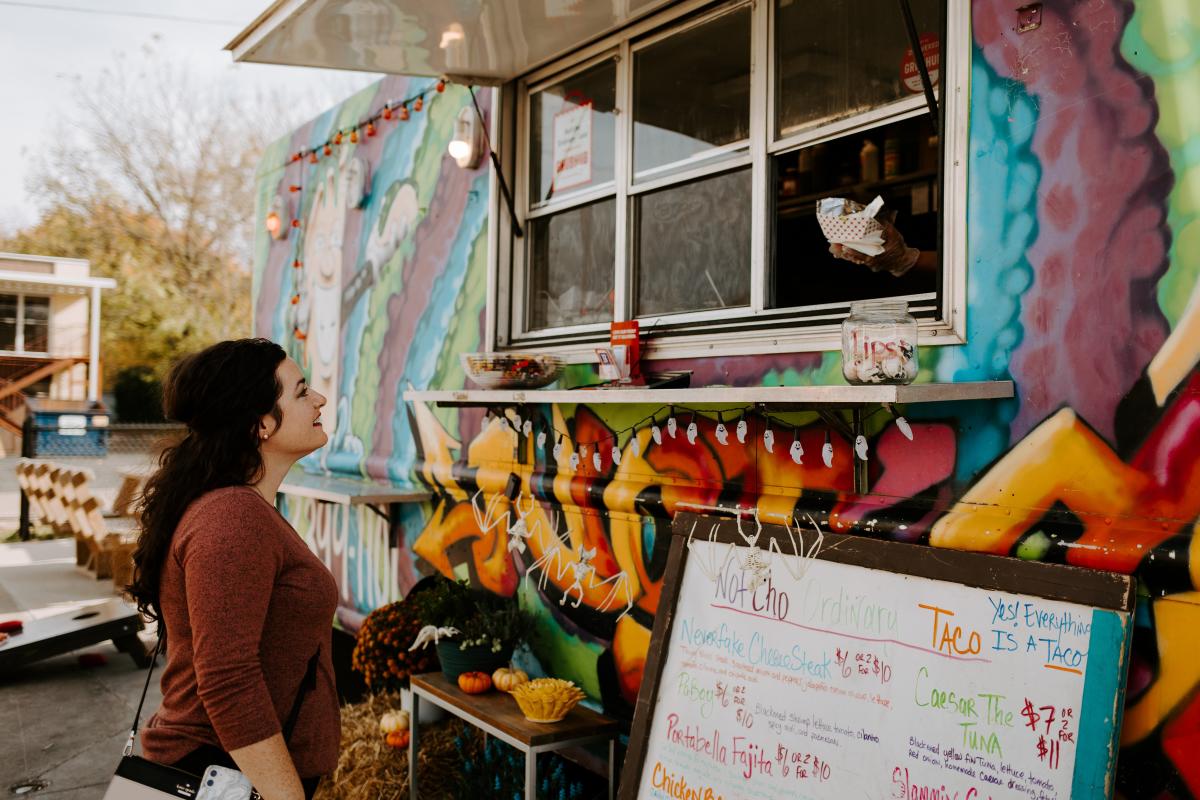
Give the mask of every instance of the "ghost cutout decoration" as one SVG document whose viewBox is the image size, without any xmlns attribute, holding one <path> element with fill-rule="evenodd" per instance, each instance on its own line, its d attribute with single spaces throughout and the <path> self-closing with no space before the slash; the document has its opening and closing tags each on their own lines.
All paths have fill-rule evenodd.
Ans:
<svg viewBox="0 0 1200 800">
<path fill-rule="evenodd" d="M 866 438 L 862 435 L 857 435 L 855 442 L 855 453 L 860 460 L 866 461 L 868 458 L 868 446 Z"/>
<path fill-rule="evenodd" d="M 764 446 L 768 453 L 773 453 L 774 439 L 774 433 L 769 427 L 764 432 L 763 439 Z"/>
<path fill-rule="evenodd" d="M 677 423 L 673 415 L 667 419 L 667 433 L 672 439 L 676 438 L 677 432 Z"/>
<path fill-rule="evenodd" d="M 547 436 L 546 431 L 540 431 L 537 436 L 537 447 L 539 450 L 544 449 L 545 444 Z"/>
<path fill-rule="evenodd" d="M 593 451 L 592 460 L 592 464 L 594 468 L 597 472 L 601 471 L 602 467 L 602 461 L 599 449 L 597 449 Z"/>
<path fill-rule="evenodd" d="M 689 424 L 686 430 L 686 434 L 689 444 L 694 445 L 698 435 L 698 425 L 693 421 L 689 423 Z"/>
<path fill-rule="evenodd" d="M 563 441 L 561 435 L 555 444 L 553 448 L 553 454 L 556 461 L 560 460 L 562 454 L 563 446 Z"/>
<path fill-rule="evenodd" d="M 728 432 L 726 426 L 722 423 L 718 423 L 715 430 L 715 437 L 721 445 L 728 445 Z"/>
<path fill-rule="evenodd" d="M 518 412 L 514 412 L 514 419 L 513 426 L 515 430 L 521 430 L 522 426 L 522 417 Z"/>
<path fill-rule="evenodd" d="M 910 425 L 904 416 L 897 416 L 895 420 L 895 424 L 905 438 L 912 442 L 914 435 Z"/>
<path fill-rule="evenodd" d="M 789 450 L 789 453 L 793 461 L 797 464 L 802 464 L 802 458 L 804 451 L 802 446 L 798 438 L 794 438 Z"/>
<path fill-rule="evenodd" d="M 570 457 L 569 461 L 570 469 L 573 471 L 577 471 L 579 467 L 580 463 L 580 457 L 578 453 L 573 451 Z"/>
<path fill-rule="evenodd" d="M 618 447 L 614 445 L 611 449 L 611 459 L 614 465 L 620 466 L 621 462 L 621 458 L 620 451 Z"/>
<path fill-rule="evenodd" d="M 525 436 L 529 436 L 532 431 L 532 424 L 531 420 L 525 420 L 522 429 Z"/>
<path fill-rule="evenodd" d="M 657 425 L 653 425 L 651 429 L 652 437 L 656 445 L 662 445 L 662 434 L 661 430 Z"/>
<path fill-rule="evenodd" d="M 828 433 L 827 431 L 822 449 L 822 459 L 826 468 L 832 468 L 833 456 L 833 447 Z"/>
<path fill-rule="evenodd" d="M 739 443 L 745 444 L 748 431 L 748 426 L 745 420 L 743 419 L 738 421 L 736 428 L 736 435 Z"/>
</svg>

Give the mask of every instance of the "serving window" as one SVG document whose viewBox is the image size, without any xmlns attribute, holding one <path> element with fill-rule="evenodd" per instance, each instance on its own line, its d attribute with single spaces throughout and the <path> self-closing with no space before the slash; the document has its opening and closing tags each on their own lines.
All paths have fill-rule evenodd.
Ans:
<svg viewBox="0 0 1200 800">
<path fill-rule="evenodd" d="M 938 119 L 931 118 L 902 17 L 894 0 L 741 0 L 722 4 L 681 3 L 518 82 L 514 112 L 517 211 L 527 235 L 512 240 L 497 266 L 497 345 L 589 350 L 588 343 L 607 337 L 609 322 L 636 318 L 655 348 L 665 355 L 811 350 L 835 347 L 837 327 L 854 300 L 902 298 L 922 323 L 925 341 L 962 341 L 964 281 L 963 215 L 965 111 L 941 85 L 962 72 L 969 50 L 965 10 L 948 0 L 910 0 L 921 44 L 942 109 Z M 818 199 L 837 196 L 864 204 L 882 196 L 886 242 L 902 238 L 906 263 L 861 262 L 833 256 L 815 217 Z"/>
</svg>

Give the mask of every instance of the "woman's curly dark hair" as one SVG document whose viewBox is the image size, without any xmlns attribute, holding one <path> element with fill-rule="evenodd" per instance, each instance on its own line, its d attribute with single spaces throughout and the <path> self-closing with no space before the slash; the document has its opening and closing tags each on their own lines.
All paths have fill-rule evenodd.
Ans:
<svg viewBox="0 0 1200 800">
<path fill-rule="evenodd" d="M 141 531 L 133 558 L 135 565 L 133 581 L 127 588 L 142 612 L 152 619 L 160 619 L 159 594 L 162 569 L 174 532 L 189 505 L 203 494 L 222 487 L 251 484 L 260 478 L 263 465 L 260 449 L 259 425 L 262 417 L 271 414 L 278 424 L 282 418 L 278 403 L 282 388 L 276 376 L 277 366 L 287 357 L 283 348 L 267 339 L 243 339 L 221 342 L 186 357 L 174 365 L 163 387 L 164 416 L 187 425 L 185 436 L 162 452 L 156 472 L 147 480 L 139 505 Z"/>
</svg>

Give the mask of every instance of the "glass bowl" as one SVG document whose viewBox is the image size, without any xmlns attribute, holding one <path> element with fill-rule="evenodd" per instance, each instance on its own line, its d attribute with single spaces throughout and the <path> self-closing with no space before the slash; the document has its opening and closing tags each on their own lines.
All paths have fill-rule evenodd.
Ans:
<svg viewBox="0 0 1200 800">
<path fill-rule="evenodd" d="M 553 383 L 559 376 L 564 362 L 555 356 L 521 353 L 482 353 L 461 353 L 460 361 L 467 376 L 480 387 L 486 389 L 537 389 Z"/>
</svg>

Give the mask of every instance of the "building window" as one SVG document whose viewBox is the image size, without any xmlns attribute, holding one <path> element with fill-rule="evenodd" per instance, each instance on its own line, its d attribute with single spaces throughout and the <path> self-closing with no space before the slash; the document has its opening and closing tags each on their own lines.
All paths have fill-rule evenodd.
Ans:
<svg viewBox="0 0 1200 800">
<path fill-rule="evenodd" d="M 914 16 L 942 109 L 937 127 L 931 120 L 901 15 L 893 0 L 739 0 L 717 5 L 679 4 L 516 83 L 516 163 L 517 205 L 529 235 L 502 248 L 512 267 L 498 270 L 501 302 L 510 303 L 495 331 L 499 347 L 534 345 L 585 353 L 614 320 L 637 319 L 656 347 L 670 353 L 748 352 L 835 348 L 837 327 L 854 300 L 904 298 L 922 323 L 924 340 L 962 341 L 965 257 L 963 243 L 965 175 L 961 166 L 965 114 L 941 84 L 962 82 L 970 47 L 965 10 L 949 0 L 911 0 Z M 905 270 L 884 271 L 833 256 L 816 220 L 817 200 L 839 196 L 865 204 L 878 195 L 885 200 L 881 217 L 906 244 Z"/>
<path fill-rule="evenodd" d="M 42 296 L 7 294 L 0 294 L 0 351 L 24 353 L 45 353 L 49 351 L 50 298 Z"/>
</svg>

